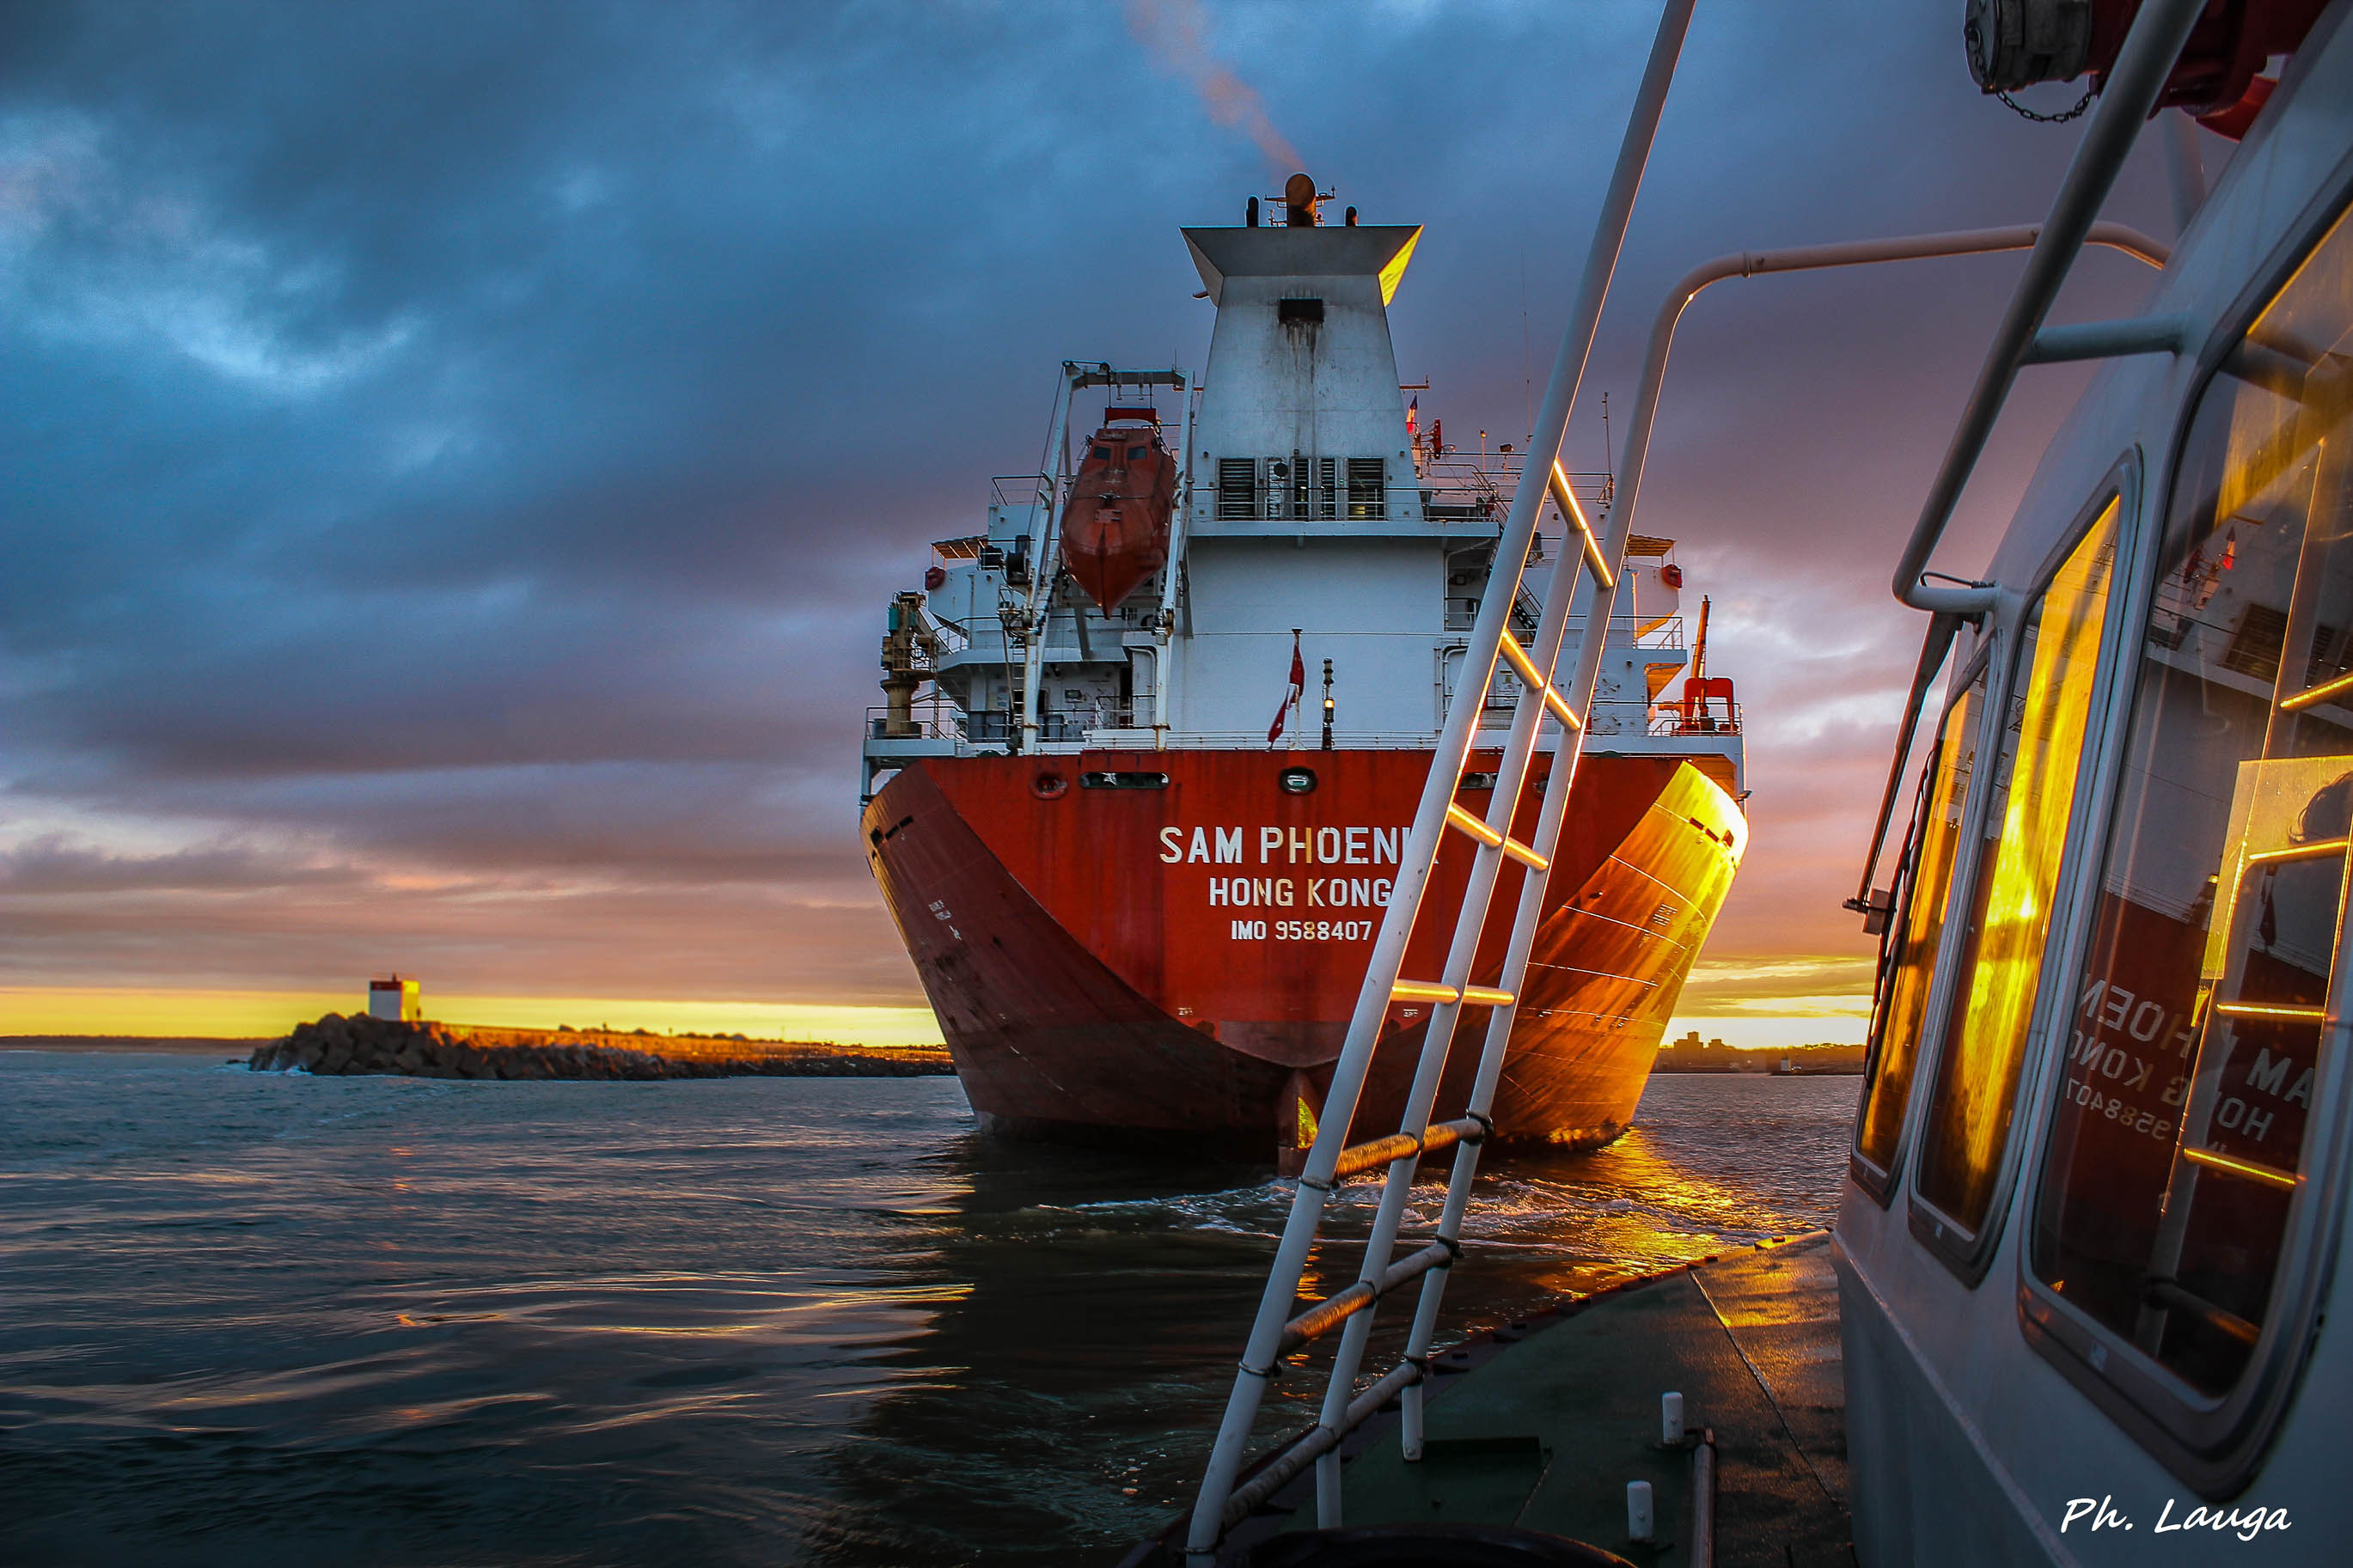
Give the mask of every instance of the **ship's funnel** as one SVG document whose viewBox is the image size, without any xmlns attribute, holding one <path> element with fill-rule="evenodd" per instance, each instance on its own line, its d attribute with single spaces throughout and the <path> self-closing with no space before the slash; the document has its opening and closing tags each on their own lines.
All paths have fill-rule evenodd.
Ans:
<svg viewBox="0 0 2353 1568">
<path fill-rule="evenodd" d="M 1319 221 L 1314 181 L 1306 173 L 1294 173 L 1286 183 L 1284 198 L 1287 209 L 1286 221 L 1291 227 L 1315 226 Z"/>
</svg>

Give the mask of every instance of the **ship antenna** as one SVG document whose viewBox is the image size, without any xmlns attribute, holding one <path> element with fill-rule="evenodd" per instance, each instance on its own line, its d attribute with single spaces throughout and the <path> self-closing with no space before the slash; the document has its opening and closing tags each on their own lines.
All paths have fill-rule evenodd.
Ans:
<svg viewBox="0 0 2353 1568">
<path fill-rule="evenodd" d="M 1614 503 L 1614 457 L 1609 428 L 1609 395 L 1606 391 L 1602 394 L 1601 404 L 1605 458 L 1604 479 L 1600 499 L 1602 514 L 1606 517 Z"/>
</svg>

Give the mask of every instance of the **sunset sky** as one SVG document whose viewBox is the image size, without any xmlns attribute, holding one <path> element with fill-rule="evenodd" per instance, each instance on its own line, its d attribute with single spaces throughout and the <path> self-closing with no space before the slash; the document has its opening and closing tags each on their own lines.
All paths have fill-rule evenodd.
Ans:
<svg viewBox="0 0 2353 1568">
<path fill-rule="evenodd" d="M 889 595 L 920 577 L 929 541 L 976 529 L 991 476 L 1033 466 L 1063 357 L 1200 367 L 1210 319 L 1176 226 L 1232 222 L 1286 173 L 1262 147 L 1281 140 L 1369 222 L 1428 226 L 1392 314 L 1401 373 L 1451 432 L 1524 439 L 1657 16 L 1657 4 L 956 4 L 563 5 L 45 5 L 0 17 L 0 1033 L 267 1034 L 361 998 L 371 972 L 418 973 L 432 1015 L 480 1022 L 720 1029 L 882 1042 L 937 1037 L 856 839 L 860 733 Z M 1685 318 L 1642 498 L 1641 531 L 1674 536 L 1691 587 L 1714 596 L 1711 671 L 1735 677 L 1747 715 L 1753 847 L 1674 1025 L 1751 1046 L 1861 1037 L 1871 949 L 1846 911 L 1922 626 L 1885 585 L 2021 260 L 2014 256 L 1719 285 Z M 2031 125 L 1974 90 L 1962 57 L 1959 5 L 1700 6 L 1566 452 L 1572 468 L 1601 466 L 1603 391 L 1622 438 L 1648 322 L 1670 280 L 1719 252 L 2040 219 L 2083 125 Z M 1936 564 L 1973 574 L 2087 370 L 2028 371 Z M 2081 262 L 2053 320 L 2126 313 L 2155 274 L 2100 252 Z M 2147 133 L 2105 216 L 2172 237 L 2157 136 Z"/>
</svg>

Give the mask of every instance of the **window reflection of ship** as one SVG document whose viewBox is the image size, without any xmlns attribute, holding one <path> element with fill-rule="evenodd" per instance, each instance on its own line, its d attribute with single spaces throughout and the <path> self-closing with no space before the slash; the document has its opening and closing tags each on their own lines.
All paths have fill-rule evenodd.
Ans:
<svg viewBox="0 0 2353 1568">
<path fill-rule="evenodd" d="M 2133 752 L 2138 794 L 2167 798 L 2185 830 L 2138 844 L 2106 869 L 2091 965 L 2078 1004 L 2066 1077 L 2075 1174 L 2055 1214 L 2075 1256 L 2062 1292 L 2127 1331 L 2141 1349 L 2206 1388 L 2228 1388 L 2257 1342 L 2270 1303 L 2272 1256 L 2297 1178 L 2343 897 L 2346 843 L 2353 826 L 2353 757 L 2343 754 L 2353 719 L 2353 637 L 2323 616 L 2348 597 L 2339 531 L 2313 498 L 2335 490 L 2342 460 L 2321 437 L 2353 404 L 2337 362 L 2306 351 L 2292 355 L 2298 385 L 2275 374 L 2292 357 L 2277 346 L 2242 352 L 2232 371 L 2242 384 L 2185 462 L 2179 507 L 2202 522 L 2172 534 L 2158 570 L 2144 647 L 2163 718 Z M 2235 773 L 2227 787 L 2213 765 L 2232 757 Z"/>
<path fill-rule="evenodd" d="M 2269 1274 L 2242 1255 L 2266 1245 L 2295 1183 L 2342 903 L 2346 853 L 2353 819 L 2353 754 L 2249 760 L 2239 764 L 2216 861 L 2193 903 L 2175 915 L 2154 887 L 2109 885 L 2099 923 L 2113 963 L 2086 982 L 2070 1068 L 2078 1100 L 2092 1094 L 2126 1109 L 2081 1124 L 2076 1136 L 2096 1145 L 2105 1181 L 2078 1181 L 2069 1205 L 2080 1237 L 2094 1207 L 2108 1211 L 2109 1257 L 2126 1275 L 2103 1284 L 2087 1269 L 2073 1283 L 2077 1292 L 2128 1288 L 2139 1302 L 2136 1341 L 2208 1383 L 2221 1385 L 2255 1341 L 2267 1302 Z M 2181 1342 L 2190 1333 L 2222 1342 L 2200 1354 Z"/>
</svg>

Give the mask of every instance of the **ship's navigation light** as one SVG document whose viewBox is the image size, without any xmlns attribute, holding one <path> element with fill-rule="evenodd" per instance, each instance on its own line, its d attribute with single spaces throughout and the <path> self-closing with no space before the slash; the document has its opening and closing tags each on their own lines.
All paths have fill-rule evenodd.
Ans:
<svg viewBox="0 0 2353 1568">
<path fill-rule="evenodd" d="M 1280 771 L 1277 776 L 1278 786 L 1283 793 L 1302 795 L 1313 793 L 1317 786 L 1317 776 L 1314 770 L 1303 767 L 1289 767 Z"/>
</svg>

